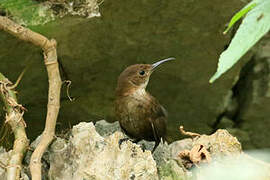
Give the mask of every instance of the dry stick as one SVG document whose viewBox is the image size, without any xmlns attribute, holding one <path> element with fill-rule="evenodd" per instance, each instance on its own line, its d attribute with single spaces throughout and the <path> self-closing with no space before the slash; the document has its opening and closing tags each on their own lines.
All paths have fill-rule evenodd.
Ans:
<svg viewBox="0 0 270 180">
<path fill-rule="evenodd" d="M 10 88 L 12 84 L 9 80 L 5 78 L 3 74 L 0 73 L 0 91 L 1 97 L 4 103 L 6 111 L 7 111 L 6 117 L 6 121 L 11 127 L 14 134 L 15 139 L 10 159 L 7 168 L 6 166 L 7 172 L 7 180 L 19 180 L 20 178 L 20 173 L 22 162 L 23 156 L 27 149 L 29 144 L 29 140 L 27 138 L 25 130 L 25 125 L 24 121 L 22 117 L 25 109 L 19 104 L 17 102 L 15 91 Z"/>
<path fill-rule="evenodd" d="M 188 136 L 191 136 L 193 138 L 200 136 L 202 136 L 200 134 L 192 132 L 185 131 L 183 126 L 180 126 L 179 129 L 181 134 Z"/>
<path fill-rule="evenodd" d="M 60 105 L 60 94 L 61 84 L 62 84 L 59 71 L 57 58 L 56 43 L 54 39 L 50 40 L 43 36 L 39 34 L 17 24 L 5 17 L 0 16 L 0 28 L 22 40 L 32 43 L 37 46 L 41 47 L 43 50 L 44 59 L 48 74 L 49 85 L 48 102 L 47 110 L 46 123 L 45 128 L 42 134 L 42 137 L 40 142 L 33 153 L 31 157 L 30 165 L 30 169 L 32 177 L 32 180 L 41 180 L 41 159 L 44 152 L 53 139 L 55 132 L 55 127 Z"/>
</svg>

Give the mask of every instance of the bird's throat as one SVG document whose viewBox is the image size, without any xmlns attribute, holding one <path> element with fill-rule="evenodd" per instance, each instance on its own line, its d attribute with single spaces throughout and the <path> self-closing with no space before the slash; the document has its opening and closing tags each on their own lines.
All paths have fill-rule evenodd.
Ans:
<svg viewBox="0 0 270 180">
<path fill-rule="evenodd" d="M 148 96 L 147 95 L 145 88 L 137 88 L 139 89 L 135 89 L 132 93 L 132 97 L 133 95 L 136 99 L 140 99 L 146 97 L 144 96 Z"/>
</svg>

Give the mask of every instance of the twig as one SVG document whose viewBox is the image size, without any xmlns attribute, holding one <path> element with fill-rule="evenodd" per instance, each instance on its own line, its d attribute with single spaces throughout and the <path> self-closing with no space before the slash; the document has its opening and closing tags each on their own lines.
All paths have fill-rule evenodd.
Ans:
<svg viewBox="0 0 270 180">
<path fill-rule="evenodd" d="M 16 81 L 14 85 L 10 86 L 10 89 L 15 89 L 18 85 L 22 78 L 27 69 L 26 67 L 21 73 Z"/>
<path fill-rule="evenodd" d="M 202 136 L 200 134 L 192 132 L 185 131 L 183 126 L 180 126 L 179 129 L 181 134 L 188 136 L 191 136 L 193 138 L 200 136 Z"/>
<path fill-rule="evenodd" d="M 21 105 L 17 103 L 17 100 L 15 91 L 9 88 L 13 85 L 12 84 L 9 80 L 5 78 L 3 74 L 0 73 L 0 91 L 1 97 L 5 105 L 5 108 L 7 112 L 6 117 L 6 122 L 10 125 L 12 130 L 14 134 L 15 139 L 14 143 L 13 148 L 9 162 L 5 169 L 7 169 L 7 180 L 19 180 L 20 178 L 20 173 L 22 160 L 25 152 L 26 151 L 29 144 L 29 140 L 27 138 L 25 131 L 25 123 L 23 119 L 23 116 L 25 108 Z"/>
<path fill-rule="evenodd" d="M 69 91 L 70 87 L 72 82 L 69 80 L 64 80 L 66 81 L 62 81 L 67 84 L 67 88 L 66 93 L 67 91 L 67 96 L 71 102 L 75 100 L 75 98 L 71 97 Z"/>
<path fill-rule="evenodd" d="M 47 110 L 46 123 L 45 128 L 42 134 L 42 137 L 40 142 L 33 153 L 31 157 L 30 164 L 30 169 L 32 177 L 32 180 L 41 180 L 41 159 L 43 154 L 53 139 L 55 132 L 55 127 L 59 111 L 60 105 L 60 100 L 61 80 L 58 66 L 56 46 L 57 44 L 54 39 L 49 40 L 44 36 L 38 33 L 32 31 L 26 28 L 15 23 L 6 17 L 0 16 L 0 29 L 1 29 L 7 32 L 24 41 L 29 42 L 33 44 L 42 48 L 44 57 L 44 62 L 46 66 L 48 75 L 49 85 L 48 101 Z"/>
</svg>

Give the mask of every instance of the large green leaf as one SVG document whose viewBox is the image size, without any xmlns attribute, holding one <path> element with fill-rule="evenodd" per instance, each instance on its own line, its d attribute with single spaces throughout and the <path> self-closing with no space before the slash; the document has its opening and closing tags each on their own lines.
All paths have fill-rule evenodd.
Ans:
<svg viewBox="0 0 270 180">
<path fill-rule="evenodd" d="M 234 15 L 225 31 L 222 33 L 226 34 L 233 25 L 241 18 L 253 8 L 256 6 L 256 3 L 252 3 L 254 4 L 250 4 L 250 5 L 245 7 L 237 13 Z"/>
<path fill-rule="evenodd" d="M 250 48 L 264 35 L 270 30 L 270 0 L 254 0 L 243 8 L 244 9 L 251 5 L 255 3 L 257 5 L 247 13 L 235 35 L 231 42 L 229 46 L 220 56 L 217 71 L 210 79 L 210 83 L 214 82 L 217 79 L 224 73 L 232 67 Z"/>
</svg>

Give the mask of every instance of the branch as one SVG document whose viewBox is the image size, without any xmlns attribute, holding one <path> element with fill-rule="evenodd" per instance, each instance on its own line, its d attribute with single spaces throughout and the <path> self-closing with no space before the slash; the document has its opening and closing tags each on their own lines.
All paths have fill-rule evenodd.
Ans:
<svg viewBox="0 0 270 180">
<path fill-rule="evenodd" d="M 202 136 L 201 135 L 197 133 L 185 131 L 183 126 L 180 126 L 179 129 L 181 134 L 184 135 L 189 136 L 193 138 L 198 137 Z"/>
<path fill-rule="evenodd" d="M 56 43 L 55 39 L 49 40 L 44 36 L 28 29 L 17 24 L 5 17 L 0 16 L 0 29 L 1 29 L 11 34 L 20 39 L 33 44 L 42 48 L 44 57 L 44 61 L 47 69 L 48 75 L 49 84 L 48 103 L 47 110 L 46 123 L 45 128 L 42 134 L 42 138 L 40 142 L 33 153 L 31 157 L 30 166 L 31 175 L 33 180 L 41 180 L 41 158 L 46 149 L 53 139 L 55 132 L 55 127 L 59 111 L 60 103 L 60 94 L 61 84 L 62 84 L 59 71 L 57 58 Z"/>
<path fill-rule="evenodd" d="M 15 138 L 13 148 L 8 166 L 6 167 L 7 171 L 7 180 L 19 180 L 20 178 L 20 172 L 22 164 L 22 160 L 25 152 L 29 144 L 29 140 L 27 138 L 25 130 L 25 123 L 23 119 L 23 115 L 25 110 L 22 105 L 18 104 L 17 101 L 16 95 L 14 90 L 11 90 L 12 83 L 7 79 L 6 79 L 4 75 L 0 73 L 0 92 L 3 103 L 4 101 L 5 108 L 7 112 L 6 116 L 6 120 L 5 122 L 9 124 L 11 127 Z"/>
</svg>

